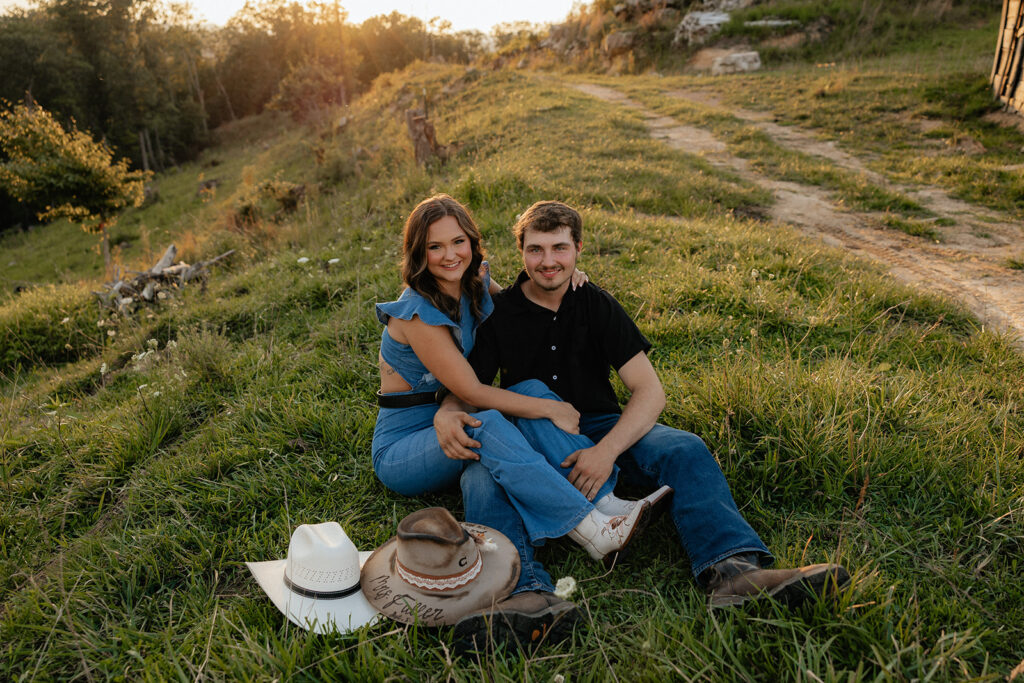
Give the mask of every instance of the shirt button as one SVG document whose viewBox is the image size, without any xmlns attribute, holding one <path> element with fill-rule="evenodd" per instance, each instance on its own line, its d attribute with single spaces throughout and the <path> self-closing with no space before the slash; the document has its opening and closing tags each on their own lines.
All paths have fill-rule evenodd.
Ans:
<svg viewBox="0 0 1024 683">
<path fill-rule="evenodd" d="M 557 380 L 558 378 L 558 376 L 557 375 L 553 375 L 552 378 L 552 380 Z"/>
<path fill-rule="evenodd" d="M 555 321 L 557 321 L 557 316 L 553 316 L 552 320 Z"/>
<path fill-rule="evenodd" d="M 552 345 L 551 348 L 552 351 L 555 351 L 556 350 L 556 346 L 554 345 Z"/>
</svg>

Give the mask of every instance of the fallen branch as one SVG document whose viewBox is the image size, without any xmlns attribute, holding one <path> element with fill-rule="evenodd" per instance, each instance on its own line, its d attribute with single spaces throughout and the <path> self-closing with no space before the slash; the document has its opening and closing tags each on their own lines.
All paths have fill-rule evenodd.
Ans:
<svg viewBox="0 0 1024 683">
<path fill-rule="evenodd" d="M 146 271 L 127 271 L 133 273 L 133 277 L 104 284 L 106 291 L 93 293 L 98 297 L 103 307 L 123 312 L 130 312 L 141 301 L 149 303 L 165 299 L 188 283 L 199 280 L 201 287 L 201 291 L 205 291 L 210 266 L 234 253 L 233 249 L 209 260 L 201 261 L 191 265 L 183 262 L 173 263 L 177 255 L 177 248 L 172 243 L 152 268 Z"/>
</svg>

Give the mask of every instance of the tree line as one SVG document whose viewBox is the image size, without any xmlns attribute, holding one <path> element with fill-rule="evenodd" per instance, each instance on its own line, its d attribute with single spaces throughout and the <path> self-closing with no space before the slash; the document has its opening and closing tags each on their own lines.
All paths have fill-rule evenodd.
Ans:
<svg viewBox="0 0 1024 683">
<path fill-rule="evenodd" d="M 481 32 L 451 32 L 449 23 L 438 18 L 427 22 L 395 12 L 352 25 L 340 1 L 303 3 L 280 0 L 251 1 L 222 28 L 199 24 L 184 7 L 159 0 L 36 0 L 29 8 L 10 10 L 0 20 L 0 99 L 7 110 L 17 103 L 49 111 L 66 127 L 89 131 L 95 138 L 140 169 L 158 171 L 188 159 L 210 142 L 210 130 L 226 122 L 260 112 L 269 107 L 284 109 L 299 117 L 327 105 L 348 103 L 380 75 L 422 58 L 466 62 L 485 49 L 488 40 Z M 0 229 L 34 220 L 36 208 L 19 203 L 0 186 Z"/>
</svg>

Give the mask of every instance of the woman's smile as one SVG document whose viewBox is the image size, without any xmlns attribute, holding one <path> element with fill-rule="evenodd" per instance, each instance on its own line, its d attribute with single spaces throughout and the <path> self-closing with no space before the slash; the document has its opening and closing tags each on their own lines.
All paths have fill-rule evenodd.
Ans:
<svg viewBox="0 0 1024 683">
<path fill-rule="evenodd" d="M 428 228 L 426 243 L 427 269 L 436 280 L 443 291 L 457 299 L 461 296 L 461 280 L 471 260 L 472 248 L 468 237 L 454 216 L 446 216 L 431 224 Z"/>
</svg>

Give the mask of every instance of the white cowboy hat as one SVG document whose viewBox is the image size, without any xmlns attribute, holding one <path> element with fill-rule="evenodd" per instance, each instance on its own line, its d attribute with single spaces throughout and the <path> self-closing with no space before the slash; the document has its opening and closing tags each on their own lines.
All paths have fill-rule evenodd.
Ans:
<svg viewBox="0 0 1024 683">
<path fill-rule="evenodd" d="M 379 613 L 366 599 L 360 588 L 360 569 L 371 553 L 358 551 L 341 526 L 335 521 L 312 525 L 301 525 L 293 532 L 286 559 L 261 562 L 246 562 L 259 584 L 280 611 L 293 623 L 319 634 L 335 632 L 346 633 L 377 620 Z"/>
<path fill-rule="evenodd" d="M 468 613 L 487 607 L 508 596 L 516 585 L 521 570 L 518 553 L 511 541 L 497 530 L 481 525 L 457 522 L 447 509 L 436 507 L 416 511 L 399 522 L 396 536 L 375 551 L 362 569 L 362 585 L 368 601 L 385 615 L 402 623 L 419 623 L 426 626 L 453 624 Z"/>
</svg>

